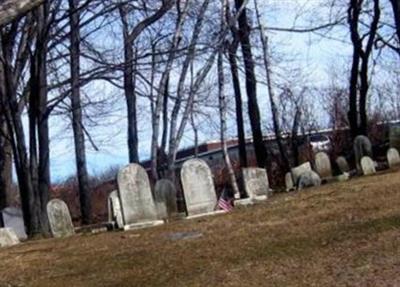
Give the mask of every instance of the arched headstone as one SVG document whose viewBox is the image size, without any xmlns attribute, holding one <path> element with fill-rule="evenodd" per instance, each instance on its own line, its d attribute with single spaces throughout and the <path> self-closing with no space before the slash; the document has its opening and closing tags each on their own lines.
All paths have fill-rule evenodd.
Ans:
<svg viewBox="0 0 400 287">
<path fill-rule="evenodd" d="M 363 135 L 360 135 L 355 138 L 353 146 L 355 157 L 357 170 L 360 171 L 358 172 L 362 171 L 361 162 L 362 158 L 365 156 L 372 158 L 372 146 L 371 142 L 368 137 L 367 137 Z"/>
<path fill-rule="evenodd" d="M 374 174 L 376 173 L 375 164 L 373 160 L 369 157 L 368 156 L 364 156 L 361 160 L 361 167 L 364 175 L 369 175 Z"/>
<path fill-rule="evenodd" d="M 27 239 L 27 235 L 25 229 L 22 210 L 20 208 L 14 207 L 8 207 L 4 209 L 1 213 L 5 229 L 6 228 L 10 228 L 14 230 L 20 240 L 23 240 Z"/>
<path fill-rule="evenodd" d="M 58 199 L 54 199 L 49 201 L 47 205 L 47 212 L 50 226 L 51 230 L 53 236 L 58 238 L 59 237 L 71 236 L 71 235 L 75 234 L 74 228 L 68 207 L 64 201 Z"/>
<path fill-rule="evenodd" d="M 332 177 L 332 171 L 330 159 L 328 155 L 324 152 L 318 152 L 315 156 L 315 169 L 321 178 L 327 178 Z"/>
<path fill-rule="evenodd" d="M 206 162 L 200 159 L 190 159 L 183 164 L 181 171 L 181 178 L 185 199 L 187 211 L 189 216 L 193 216 L 210 213 L 214 211 L 217 203 L 217 199 L 212 175 L 211 171 Z"/>
<path fill-rule="evenodd" d="M 244 182 L 245 190 L 248 196 L 252 200 L 264 200 L 268 198 L 269 189 L 269 185 L 267 173 L 265 169 L 259 168 L 243 168 L 242 173 L 243 171 L 243 178 Z"/>
<path fill-rule="evenodd" d="M 161 224 L 164 222 L 157 219 L 157 210 L 153 198 L 147 173 L 144 168 L 137 164 L 130 164 L 120 170 L 117 177 L 118 187 L 118 192 L 121 206 L 122 216 L 124 224 L 124 229 L 134 229 Z"/>
<path fill-rule="evenodd" d="M 398 150 L 395 148 L 390 148 L 387 152 L 387 158 L 389 166 L 389 168 L 391 168 L 400 165 L 400 156 Z"/>
<path fill-rule="evenodd" d="M 303 174 L 305 172 L 312 171 L 311 165 L 310 162 L 308 162 L 301 164 L 301 165 L 291 169 L 291 171 L 293 179 L 294 184 L 297 185 L 299 179 L 302 173 Z"/>
<path fill-rule="evenodd" d="M 339 169 L 342 173 L 347 173 L 351 170 L 350 169 L 349 165 L 345 157 L 341 156 L 339 156 L 336 160 L 336 164 L 338 165 Z"/>
<path fill-rule="evenodd" d="M 1 228 L 0 231 L 0 247 L 7 247 L 15 245 L 20 243 L 18 237 L 12 228 Z"/>
<path fill-rule="evenodd" d="M 124 224 L 123 223 L 121 208 L 120 202 L 118 194 L 118 191 L 114 191 L 109 194 L 108 201 L 108 218 L 109 222 L 114 222 L 116 227 L 119 228 L 123 228 Z"/>
<path fill-rule="evenodd" d="M 158 180 L 155 186 L 155 200 L 159 218 L 161 219 L 165 219 L 173 217 L 178 214 L 177 203 L 177 191 L 173 182 L 167 179 Z"/>
</svg>

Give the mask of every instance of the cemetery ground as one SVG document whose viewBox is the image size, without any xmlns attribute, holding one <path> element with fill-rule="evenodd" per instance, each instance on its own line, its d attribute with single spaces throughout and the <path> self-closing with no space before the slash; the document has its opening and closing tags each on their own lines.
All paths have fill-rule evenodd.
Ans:
<svg viewBox="0 0 400 287">
<path fill-rule="evenodd" d="M 330 184 L 296 193 L 284 193 L 276 195 L 270 200 L 254 206 L 236 208 L 232 213 L 198 219 L 177 221 L 166 225 L 137 231 L 77 235 L 69 238 L 32 241 L 0 250 L 0 286 L 199 286 L 400 286 L 400 170 L 362 177 L 346 182 Z"/>
</svg>

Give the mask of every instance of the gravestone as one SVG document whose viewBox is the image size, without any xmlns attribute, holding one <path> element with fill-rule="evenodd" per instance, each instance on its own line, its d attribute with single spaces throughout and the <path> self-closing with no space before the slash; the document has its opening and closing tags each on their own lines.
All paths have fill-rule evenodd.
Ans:
<svg viewBox="0 0 400 287">
<path fill-rule="evenodd" d="M 0 231 L 0 248 L 7 247 L 19 244 L 20 242 L 17 235 L 12 228 L 1 228 Z"/>
<path fill-rule="evenodd" d="M 298 182 L 298 190 L 301 190 L 308 187 L 320 186 L 321 184 L 321 179 L 319 175 L 315 172 L 311 170 L 312 171 L 306 171 L 303 173 L 301 175 Z"/>
<path fill-rule="evenodd" d="M 167 179 L 162 179 L 156 182 L 155 189 L 155 201 L 158 213 L 159 218 L 162 219 L 172 218 L 178 214 L 177 203 L 177 192 L 175 186 L 173 182 Z"/>
<path fill-rule="evenodd" d="M 9 228 L 13 229 L 17 236 L 18 236 L 19 240 L 23 240 L 27 239 L 27 235 L 25 229 L 22 210 L 20 208 L 12 207 L 6 207 L 1 213 L 2 217 L 4 226 L 5 228 Z"/>
<path fill-rule="evenodd" d="M 185 198 L 186 206 L 189 217 L 212 213 L 214 212 L 217 203 L 217 199 L 211 171 L 206 162 L 200 159 L 190 159 L 183 164 L 181 171 L 181 180 Z"/>
<path fill-rule="evenodd" d="M 328 178 L 332 177 L 332 169 L 330 159 L 328 155 L 324 152 L 318 152 L 315 156 L 315 169 L 321 178 Z"/>
<path fill-rule="evenodd" d="M 242 173 L 243 173 L 243 177 L 245 190 L 248 196 L 252 200 L 266 200 L 268 197 L 269 189 L 269 185 L 267 173 L 265 169 L 259 168 L 243 168 Z"/>
<path fill-rule="evenodd" d="M 289 171 L 287 174 L 286 172 L 285 179 L 286 191 L 289 191 L 294 190 L 294 185 L 292 175 Z"/>
<path fill-rule="evenodd" d="M 294 184 L 297 185 L 299 179 L 302 173 L 310 171 L 312 171 L 311 165 L 310 162 L 308 162 L 301 164 L 301 165 L 291 169 L 291 171 L 293 179 Z"/>
<path fill-rule="evenodd" d="M 118 191 L 121 207 L 123 221 L 125 230 L 147 227 L 158 225 L 164 222 L 157 219 L 157 210 L 153 198 L 147 173 L 144 168 L 137 164 L 130 164 L 120 170 L 117 177 L 118 187 Z"/>
<path fill-rule="evenodd" d="M 345 157 L 341 156 L 340 156 L 336 159 L 336 163 L 338 166 L 339 170 L 343 173 L 347 173 L 351 170 L 350 169 L 349 165 Z"/>
<path fill-rule="evenodd" d="M 120 202 L 117 191 L 112 191 L 114 192 L 111 192 L 108 198 L 108 218 L 109 222 L 114 222 L 116 227 L 119 228 L 123 228 L 124 224 L 123 223 L 121 208 Z"/>
<path fill-rule="evenodd" d="M 373 160 L 369 157 L 368 156 L 364 156 L 361 160 L 361 167 L 364 175 L 369 175 L 374 174 L 376 173 L 375 164 Z"/>
<path fill-rule="evenodd" d="M 362 167 L 360 164 L 363 157 L 366 156 L 372 158 L 372 146 L 371 142 L 368 137 L 367 137 L 363 135 L 360 135 L 355 138 L 353 146 L 355 157 L 357 171 L 361 172 L 362 171 Z"/>
<path fill-rule="evenodd" d="M 74 228 L 68 207 L 64 201 L 57 199 L 53 199 L 47 203 L 47 212 L 51 231 L 53 236 L 57 238 L 61 237 L 70 236 L 75 234 Z"/>
<path fill-rule="evenodd" d="M 387 152 L 387 158 L 389 166 L 389 168 L 396 167 L 394 166 L 400 165 L 400 156 L 398 150 L 395 148 L 390 148 Z"/>
</svg>

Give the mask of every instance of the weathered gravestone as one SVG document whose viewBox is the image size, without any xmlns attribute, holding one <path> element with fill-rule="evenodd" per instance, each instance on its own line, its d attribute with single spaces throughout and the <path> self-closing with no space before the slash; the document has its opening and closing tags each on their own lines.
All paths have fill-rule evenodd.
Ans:
<svg viewBox="0 0 400 287">
<path fill-rule="evenodd" d="M 147 173 L 144 168 L 137 164 L 130 164 L 119 171 L 117 179 L 118 183 L 118 192 L 120 200 L 123 221 L 125 230 L 134 229 L 153 226 L 163 224 L 163 221 L 157 220 L 157 210 L 153 198 Z"/>
<path fill-rule="evenodd" d="M 209 167 L 205 161 L 198 159 L 190 159 L 183 164 L 181 171 L 181 179 L 185 198 L 186 206 L 189 217 L 212 213 L 214 212 L 217 203 L 217 199 L 211 171 Z"/>
<path fill-rule="evenodd" d="M 259 168 L 244 168 L 242 170 L 245 189 L 248 196 L 251 200 L 265 200 L 268 198 L 269 188 L 269 183 L 267 173 L 265 169 Z"/>
<path fill-rule="evenodd" d="M 25 229 L 22 210 L 20 208 L 12 207 L 7 207 L 1 212 L 2 220 L 3 218 L 3 223 L 5 228 L 10 228 L 14 230 L 20 240 L 24 240 L 27 239 L 27 235 Z"/>
<path fill-rule="evenodd" d="M 318 152 L 315 156 L 315 169 L 321 178 L 328 178 L 332 177 L 332 169 L 330 159 L 328 155 L 324 152 Z"/>
<path fill-rule="evenodd" d="M 375 162 L 369 157 L 368 156 L 364 156 L 361 160 L 361 165 L 362 171 L 364 175 L 368 175 L 375 174 L 376 172 L 375 166 Z"/>
<path fill-rule="evenodd" d="M 372 146 L 371 142 L 368 137 L 367 137 L 363 135 L 360 135 L 355 138 L 353 147 L 355 156 L 357 170 L 360 172 L 362 171 L 361 161 L 364 156 L 368 156 L 368 157 L 372 158 Z"/>
<path fill-rule="evenodd" d="M 310 162 L 306 162 L 301 165 L 291 169 L 291 171 L 293 179 L 294 184 L 297 185 L 299 179 L 302 173 L 303 174 L 305 172 L 313 171 L 312 170 Z"/>
<path fill-rule="evenodd" d="M 336 163 L 338 166 L 339 170 L 343 173 L 347 173 L 351 170 L 350 169 L 349 165 L 345 157 L 341 156 L 340 156 L 336 159 Z"/>
<path fill-rule="evenodd" d="M 57 199 L 53 199 L 47 203 L 47 212 L 51 231 L 53 236 L 57 238 L 61 237 L 70 236 L 75 234 L 74 228 L 68 207 L 64 201 Z"/>
<path fill-rule="evenodd" d="M 390 148 L 387 152 L 387 158 L 389 166 L 389 168 L 396 167 L 394 166 L 400 165 L 400 156 L 398 150 L 395 148 Z"/>
<path fill-rule="evenodd" d="M 114 191 L 109 194 L 108 201 L 108 218 L 109 222 L 114 222 L 115 226 L 118 228 L 123 228 L 124 226 L 123 222 L 121 209 L 120 200 L 118 196 L 118 191 Z"/>
<path fill-rule="evenodd" d="M 311 170 L 312 171 L 306 171 L 300 175 L 300 176 L 297 187 L 298 187 L 298 190 L 301 190 L 308 187 L 320 186 L 321 184 L 321 179 L 319 175 L 315 172 Z"/>
<path fill-rule="evenodd" d="M 290 191 L 294 189 L 294 185 L 292 176 L 291 172 L 287 172 L 289 173 L 286 173 L 285 178 L 286 191 Z"/>
<path fill-rule="evenodd" d="M 0 231 L 0 247 L 7 247 L 15 245 L 20 243 L 20 242 L 17 235 L 16 234 L 13 229 L 9 228 L 1 228 Z"/>
<path fill-rule="evenodd" d="M 172 218 L 178 214 L 177 203 L 177 192 L 175 186 L 173 182 L 167 179 L 162 179 L 156 182 L 155 189 L 155 201 L 158 213 L 159 218 L 162 219 Z"/>
</svg>

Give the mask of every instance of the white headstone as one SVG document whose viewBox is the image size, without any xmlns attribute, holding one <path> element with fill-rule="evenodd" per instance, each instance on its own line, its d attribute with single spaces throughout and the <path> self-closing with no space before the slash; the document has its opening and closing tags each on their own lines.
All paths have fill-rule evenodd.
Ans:
<svg viewBox="0 0 400 287">
<path fill-rule="evenodd" d="M 18 237 L 12 228 L 1 228 L 0 231 L 0 247 L 7 247 L 15 245 L 20 243 Z"/>
<path fill-rule="evenodd" d="M 175 186 L 173 182 L 167 179 L 158 180 L 155 186 L 155 193 L 154 191 L 156 206 L 158 211 L 158 215 L 160 219 L 165 219 L 173 217 L 178 214 L 177 203 L 177 192 Z"/>
<path fill-rule="evenodd" d="M 290 191 L 294 189 L 294 185 L 292 176 L 291 172 L 287 172 L 289 173 L 286 173 L 285 178 L 286 191 Z"/>
<path fill-rule="evenodd" d="M 368 156 L 364 156 L 361 160 L 361 167 L 364 175 L 369 175 L 374 174 L 376 173 L 375 164 L 373 160 L 369 157 Z"/>
<path fill-rule="evenodd" d="M 312 171 L 312 168 L 310 162 L 306 162 L 301 165 L 291 169 L 292 177 L 293 177 L 293 181 L 295 185 L 297 184 L 300 177 L 304 172 Z"/>
<path fill-rule="evenodd" d="M 332 177 L 332 171 L 330 159 L 328 155 L 324 152 L 318 152 L 315 156 L 315 170 L 319 175 L 322 178 L 328 178 Z"/>
<path fill-rule="evenodd" d="M 253 200 L 264 200 L 268 198 L 269 188 L 269 183 L 267 173 L 265 169 L 259 168 L 243 168 L 242 173 L 243 171 L 243 178 L 246 192 L 249 198 Z"/>
<path fill-rule="evenodd" d="M 68 207 L 64 201 L 58 199 L 54 199 L 49 201 L 47 205 L 47 212 L 50 226 L 53 236 L 57 238 L 60 237 L 70 236 L 75 233 L 74 228 Z"/>
<path fill-rule="evenodd" d="M 345 157 L 341 156 L 339 156 L 336 160 L 336 164 L 338 165 L 339 169 L 342 173 L 348 173 L 350 170 L 350 168 L 347 161 Z"/>
<path fill-rule="evenodd" d="M 157 212 L 150 186 L 148 176 L 144 168 L 137 164 L 130 164 L 119 171 L 117 179 L 118 183 L 118 193 L 119 195 L 124 225 L 124 229 L 131 229 L 157 225 L 164 223 L 157 220 Z"/>
<path fill-rule="evenodd" d="M 390 148 L 387 152 L 387 158 L 389 166 L 389 168 L 391 168 L 400 165 L 400 156 L 398 150 L 395 148 Z"/>
<path fill-rule="evenodd" d="M 20 208 L 12 207 L 8 207 L 4 209 L 3 208 L 2 215 L 4 226 L 4 227 L 13 229 L 17 235 L 20 240 L 24 240 L 27 239 L 27 235 L 25 229 L 22 210 Z"/>
<path fill-rule="evenodd" d="M 190 159 L 183 164 L 181 172 L 181 178 L 187 210 L 189 216 L 193 216 L 210 213 L 214 211 L 217 203 L 217 199 L 211 171 L 209 167 L 205 161 L 198 159 Z"/>
<path fill-rule="evenodd" d="M 120 202 L 117 191 L 114 191 L 109 194 L 108 201 L 108 218 L 109 222 L 114 222 L 117 228 L 123 228 L 124 224 L 123 223 L 121 208 Z"/>
</svg>

